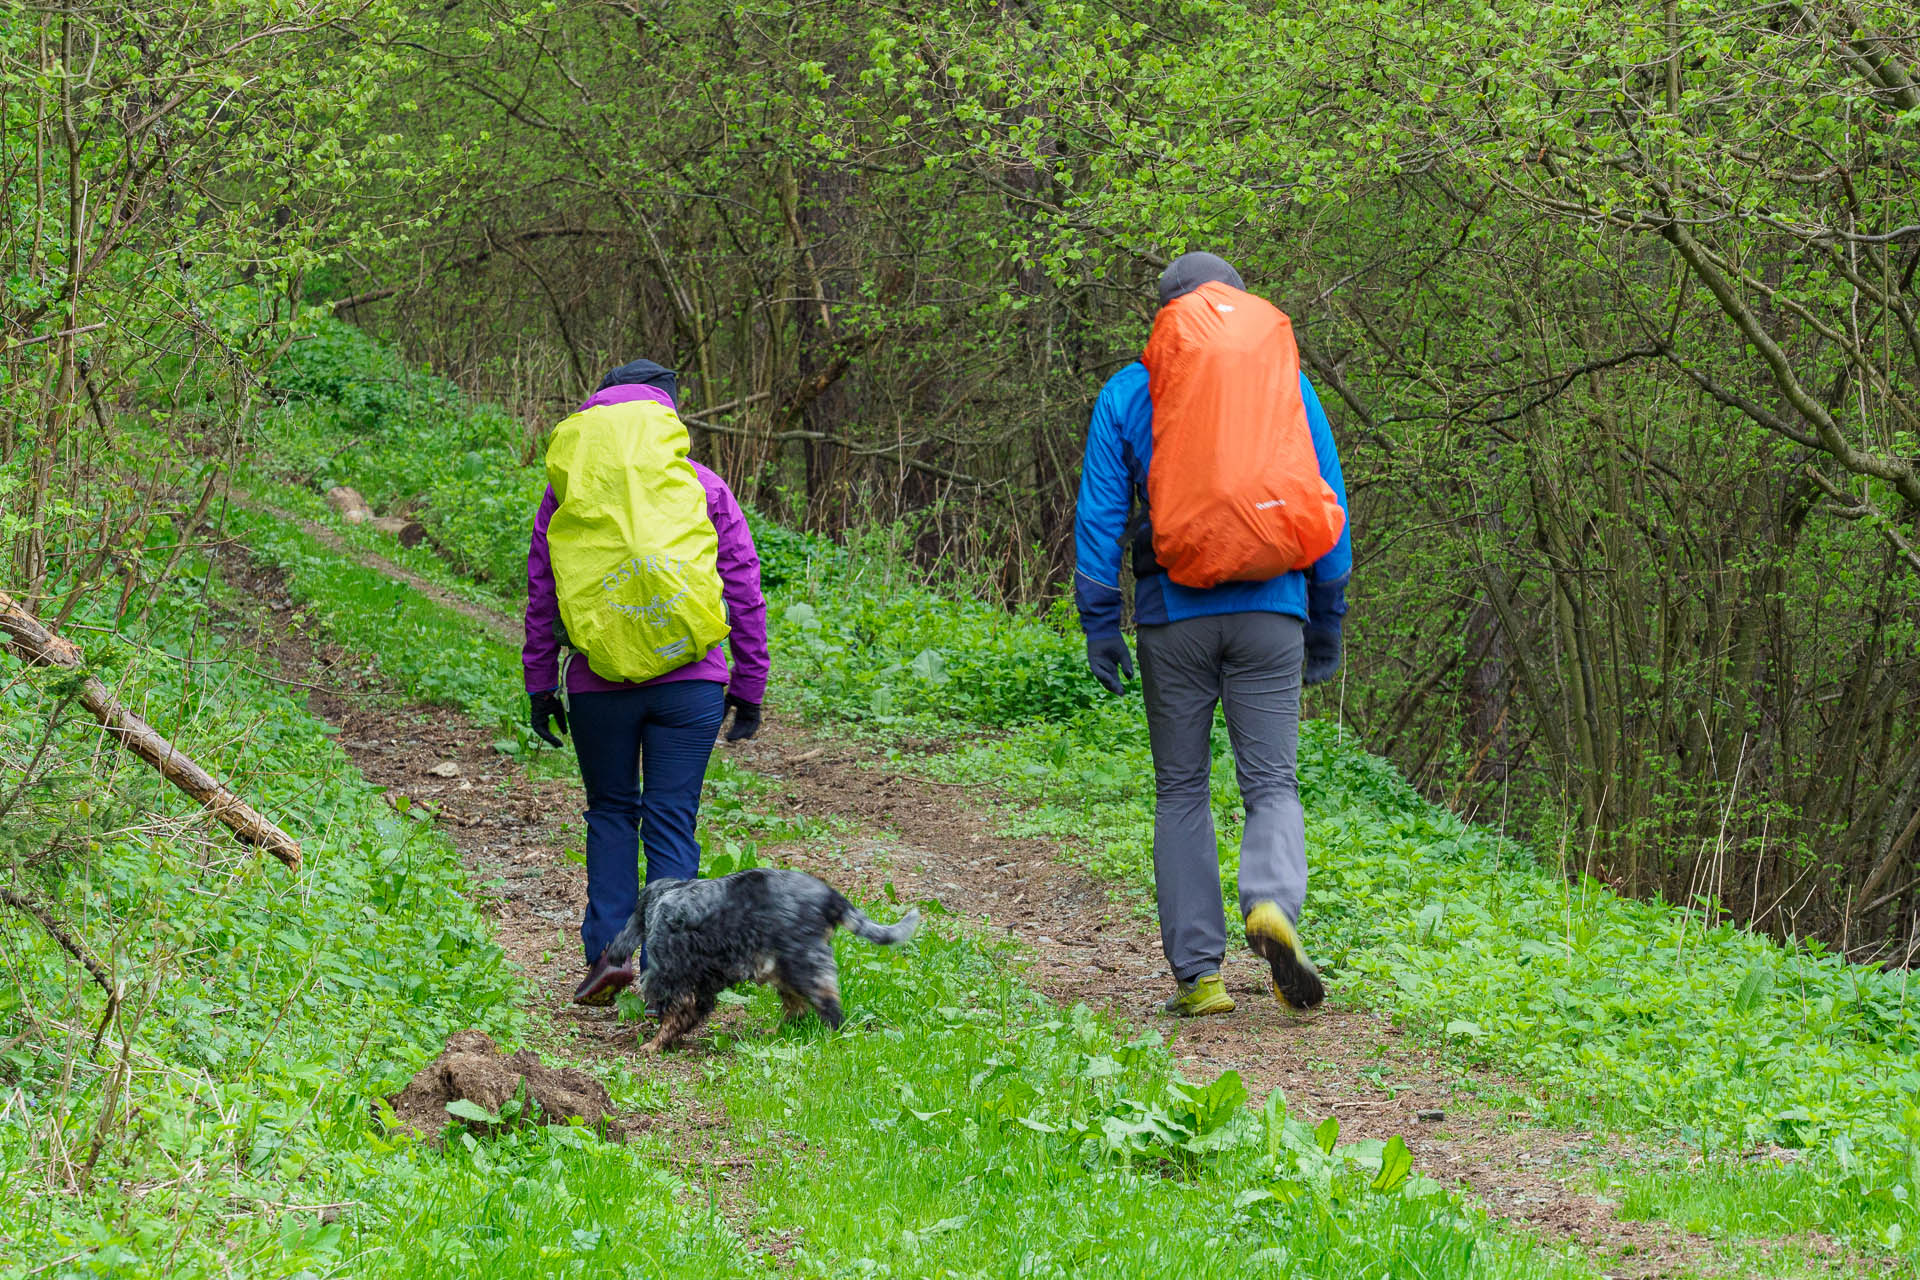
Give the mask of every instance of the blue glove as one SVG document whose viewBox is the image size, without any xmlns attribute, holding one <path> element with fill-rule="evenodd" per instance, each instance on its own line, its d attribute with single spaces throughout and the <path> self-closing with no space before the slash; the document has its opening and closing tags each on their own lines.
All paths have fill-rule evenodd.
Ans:
<svg viewBox="0 0 1920 1280">
<path fill-rule="evenodd" d="M 1135 675 L 1132 655 L 1123 637 L 1118 632 L 1099 635 L 1088 635 L 1087 640 L 1088 665 L 1096 681 L 1115 694 L 1124 694 L 1124 688 L 1119 673 L 1123 671 L 1127 679 Z"/>
<path fill-rule="evenodd" d="M 1331 680 L 1342 660 L 1342 627 L 1346 610 L 1345 589 L 1348 578 L 1344 577 L 1332 583 L 1310 582 L 1307 589 L 1309 618 L 1303 633 L 1305 649 L 1302 682 L 1309 687 Z"/>
</svg>

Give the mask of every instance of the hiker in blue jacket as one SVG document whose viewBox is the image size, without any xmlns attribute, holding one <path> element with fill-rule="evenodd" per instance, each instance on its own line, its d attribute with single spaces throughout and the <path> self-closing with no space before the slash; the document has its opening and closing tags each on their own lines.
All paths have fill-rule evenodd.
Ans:
<svg viewBox="0 0 1920 1280">
<path fill-rule="evenodd" d="M 1239 902 L 1250 946 L 1270 964 L 1275 994 L 1297 1009 L 1320 1004 L 1325 992 L 1297 934 L 1307 881 L 1304 824 L 1295 771 L 1301 688 L 1331 679 L 1341 662 L 1345 588 L 1353 565 L 1349 531 L 1308 571 L 1196 589 L 1173 582 L 1154 560 L 1147 482 L 1154 440 L 1148 370 L 1135 360 L 1106 381 L 1092 412 L 1077 507 L 1075 596 L 1094 678 L 1117 695 L 1135 671 L 1122 630 L 1120 573 L 1123 551 L 1132 550 L 1135 579 L 1134 613 L 1156 786 L 1154 866 L 1163 949 L 1178 988 L 1164 1008 L 1182 1016 L 1229 1012 L 1235 1007 L 1220 978 L 1226 941 L 1215 830 L 1210 805 L 1211 733 L 1215 707 L 1223 704 L 1246 814 L 1240 859 Z M 1211 281 L 1244 288 L 1234 268 L 1213 254 L 1191 253 L 1174 260 L 1158 281 L 1161 306 Z M 1303 371 L 1298 379 L 1320 472 L 1345 510 L 1346 496 L 1334 437 L 1314 388 Z"/>
</svg>

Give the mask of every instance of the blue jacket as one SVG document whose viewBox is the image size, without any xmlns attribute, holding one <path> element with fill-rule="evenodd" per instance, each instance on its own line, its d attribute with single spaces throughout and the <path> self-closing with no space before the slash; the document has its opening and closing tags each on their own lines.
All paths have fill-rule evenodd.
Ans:
<svg viewBox="0 0 1920 1280">
<path fill-rule="evenodd" d="M 1119 633 L 1121 626 L 1120 565 L 1130 543 L 1134 510 L 1146 511 L 1148 470 L 1152 451 L 1152 410 L 1146 366 L 1136 360 L 1115 373 L 1102 388 L 1091 417 L 1077 507 L 1075 598 L 1084 631 L 1090 636 Z M 1310 573 L 1290 572 L 1262 582 L 1227 582 L 1209 589 L 1189 588 L 1172 582 L 1164 572 L 1137 577 L 1134 614 L 1137 624 L 1152 625 L 1195 617 L 1238 612 L 1274 612 L 1288 614 L 1319 626 L 1338 627 L 1345 610 L 1344 589 L 1353 565 L 1349 525 L 1334 548 L 1316 562 Z M 1347 500 L 1336 446 L 1324 409 L 1304 371 L 1299 381 L 1321 474 L 1346 510 Z"/>
</svg>

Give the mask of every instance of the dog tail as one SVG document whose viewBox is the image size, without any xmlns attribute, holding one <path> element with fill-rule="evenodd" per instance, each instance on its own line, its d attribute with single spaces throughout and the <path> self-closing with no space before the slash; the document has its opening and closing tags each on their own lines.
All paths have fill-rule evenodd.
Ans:
<svg viewBox="0 0 1920 1280">
<path fill-rule="evenodd" d="M 851 903 L 845 905 L 841 924 L 854 934 L 878 945 L 891 946 L 907 942 L 917 935 L 922 924 L 919 910 L 915 907 L 897 922 L 891 925 L 878 924 Z"/>
<path fill-rule="evenodd" d="M 641 913 L 637 909 L 620 933 L 609 943 L 603 956 L 615 965 L 624 966 L 639 949 L 644 939 Z"/>
</svg>

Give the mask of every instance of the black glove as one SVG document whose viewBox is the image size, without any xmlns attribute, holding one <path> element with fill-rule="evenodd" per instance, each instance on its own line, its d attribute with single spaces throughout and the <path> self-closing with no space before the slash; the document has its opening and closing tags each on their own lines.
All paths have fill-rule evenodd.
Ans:
<svg viewBox="0 0 1920 1280">
<path fill-rule="evenodd" d="M 762 720 L 762 705 L 729 693 L 725 699 L 725 705 L 733 710 L 733 720 L 725 735 L 725 739 L 730 742 L 751 738 L 757 734 Z"/>
<path fill-rule="evenodd" d="M 1087 659 L 1090 670 L 1097 682 L 1115 694 L 1124 694 L 1124 688 L 1119 674 L 1123 672 L 1128 679 L 1135 675 L 1132 655 L 1123 637 L 1116 632 L 1100 635 L 1089 635 L 1087 639 Z"/>
<path fill-rule="evenodd" d="M 1304 632 L 1305 655 L 1302 678 L 1305 685 L 1314 686 L 1330 680 L 1338 670 L 1342 655 L 1342 632 L 1340 620 L 1336 619 L 1329 624 L 1309 623 Z"/>
<path fill-rule="evenodd" d="M 530 720 L 533 731 L 536 735 L 552 746 L 559 747 L 563 745 L 560 739 L 548 725 L 549 720 L 554 721 L 560 735 L 565 735 L 568 731 L 566 711 L 556 689 L 530 694 Z"/>
<path fill-rule="evenodd" d="M 1346 578 L 1330 583 L 1311 582 L 1308 589 L 1309 619 L 1303 633 L 1305 652 L 1302 677 L 1305 686 L 1318 685 L 1331 679 L 1341 664 L 1343 619 L 1346 610 L 1345 595 Z"/>
</svg>

